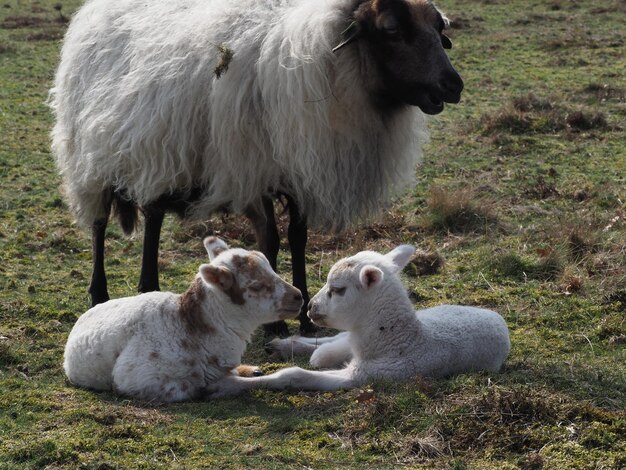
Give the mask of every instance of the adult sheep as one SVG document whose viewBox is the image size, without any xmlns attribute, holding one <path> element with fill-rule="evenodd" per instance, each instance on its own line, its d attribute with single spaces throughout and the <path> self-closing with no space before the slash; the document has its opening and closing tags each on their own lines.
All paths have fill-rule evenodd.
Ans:
<svg viewBox="0 0 626 470">
<path fill-rule="evenodd" d="M 457 103 L 464 84 L 443 50 L 452 46 L 443 32 L 448 20 L 427 0 L 144 0 L 90 0 L 76 13 L 66 34 L 50 102 L 56 117 L 51 143 L 64 184 L 66 197 L 79 223 L 92 228 L 93 268 L 90 290 L 93 305 L 108 300 L 104 262 L 104 236 L 112 206 L 126 232 L 134 230 L 139 208 L 145 216 L 143 259 L 139 291 L 158 290 L 158 244 L 164 213 L 171 210 L 190 218 L 205 218 L 219 208 L 246 214 L 252 221 L 261 247 L 275 269 L 279 239 L 273 213 L 271 194 L 286 194 L 290 213 L 289 238 L 295 282 L 308 303 L 304 265 L 307 226 L 337 230 L 366 219 L 414 180 L 415 166 L 427 137 L 425 115 L 441 113 L 445 102 Z M 300 322 L 309 322 L 303 308 Z"/>
</svg>

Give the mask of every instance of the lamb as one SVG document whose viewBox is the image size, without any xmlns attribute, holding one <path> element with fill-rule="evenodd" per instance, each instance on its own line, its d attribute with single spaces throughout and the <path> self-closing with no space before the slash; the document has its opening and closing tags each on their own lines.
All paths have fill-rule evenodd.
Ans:
<svg viewBox="0 0 626 470">
<path fill-rule="evenodd" d="M 247 378 L 230 376 L 219 381 L 212 388 L 212 397 L 233 395 L 243 391 L 256 388 L 327 391 L 357 387 L 373 379 L 406 380 L 417 375 L 432 377 L 443 377 L 477 370 L 498 371 L 509 353 L 510 345 L 508 330 L 504 319 L 495 312 L 479 308 L 453 305 L 443 305 L 415 312 L 398 275 L 416 250 L 410 245 L 401 245 L 385 255 L 368 251 L 341 260 L 332 267 L 325 285 L 311 300 L 308 314 L 316 325 L 348 330 L 335 339 L 324 339 L 316 353 L 325 352 L 318 357 L 318 365 L 334 366 L 346 359 L 352 358 L 346 367 L 338 370 L 310 371 L 295 367 L 284 369 L 268 376 Z"/>
<path fill-rule="evenodd" d="M 261 248 L 275 269 L 279 243 L 271 198 L 278 193 L 286 197 L 290 217 L 289 236 L 295 285 L 302 290 L 306 304 L 305 250 L 307 227 L 339 230 L 375 215 L 395 195 L 412 184 L 427 134 L 425 114 L 439 114 L 447 103 L 458 103 L 464 84 L 443 50 L 452 44 L 443 33 L 448 21 L 429 0 L 156 0 L 90 0 L 74 16 L 66 34 L 50 100 L 56 120 L 52 135 L 52 149 L 63 181 L 66 198 L 80 225 L 92 228 L 93 272 L 89 289 L 93 305 L 108 300 L 104 260 L 105 230 L 113 207 L 125 232 L 133 232 L 140 209 L 145 217 L 143 261 L 139 285 L 140 292 L 158 290 L 158 249 L 161 226 L 166 210 L 199 220 L 220 209 L 247 215 L 252 221 Z M 309 321 L 303 308 L 300 318 L 304 325 Z"/>
<path fill-rule="evenodd" d="M 236 374 L 246 345 L 254 329 L 265 322 L 295 317 L 301 309 L 302 297 L 298 290 L 281 279 L 273 272 L 267 259 L 259 252 L 230 248 L 220 239 L 209 237 L 204 240 L 211 264 L 202 264 L 194 281 L 184 294 L 153 292 L 106 302 L 93 307 L 79 318 L 71 331 L 65 348 L 64 369 L 68 378 L 74 385 L 96 390 L 113 390 L 119 394 L 144 400 L 167 403 L 205 397 L 206 388 L 225 375 Z"/>
</svg>

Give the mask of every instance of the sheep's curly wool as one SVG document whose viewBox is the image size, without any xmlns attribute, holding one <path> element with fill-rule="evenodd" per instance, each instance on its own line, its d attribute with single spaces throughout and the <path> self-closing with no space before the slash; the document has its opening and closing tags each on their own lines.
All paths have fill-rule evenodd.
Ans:
<svg viewBox="0 0 626 470">
<path fill-rule="evenodd" d="M 418 108 L 406 106 L 385 114 L 372 104 L 367 85 L 373 63 L 356 47 L 333 53 L 355 2 L 351 0 L 175 0 L 171 1 L 91 0 L 74 16 L 63 43 L 61 60 L 49 101 L 57 119 L 52 134 L 52 148 L 64 182 L 66 197 L 80 224 L 88 226 L 105 215 L 105 206 L 111 190 L 116 190 L 141 207 L 164 195 L 200 189 L 202 195 L 188 210 L 187 216 L 201 218 L 223 206 L 239 213 L 272 190 L 290 193 L 312 226 L 340 228 L 368 217 L 414 181 L 415 167 L 427 138 L 425 116 Z M 223 50 L 234 54 L 224 68 Z M 214 73 L 221 60 L 221 78 Z"/>
</svg>

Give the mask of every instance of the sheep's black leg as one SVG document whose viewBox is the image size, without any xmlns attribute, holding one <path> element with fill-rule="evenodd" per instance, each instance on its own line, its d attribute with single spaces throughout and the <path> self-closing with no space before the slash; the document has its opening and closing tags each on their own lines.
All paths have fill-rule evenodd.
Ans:
<svg viewBox="0 0 626 470">
<path fill-rule="evenodd" d="M 280 239 L 274 214 L 274 208 L 272 199 L 268 197 L 262 197 L 264 214 L 258 214 L 255 224 L 255 229 L 260 250 L 268 259 L 273 270 L 277 271 L 277 260 L 279 249 Z"/>
<path fill-rule="evenodd" d="M 144 237 L 142 263 L 140 278 L 138 288 L 138 292 L 148 292 L 160 290 L 159 286 L 158 263 L 160 233 L 165 213 L 164 209 L 158 205 L 154 204 L 141 208 L 145 218 L 144 233 Z"/>
<path fill-rule="evenodd" d="M 103 217 L 93 222 L 92 229 L 92 251 L 93 265 L 91 281 L 89 289 L 89 293 L 91 297 L 91 305 L 94 306 L 109 300 L 104 262 L 104 253 L 105 237 L 107 225 L 111 207 L 110 201 L 105 203 L 105 213 Z"/>
<path fill-rule="evenodd" d="M 256 209 L 250 208 L 246 211 L 246 215 L 253 225 L 260 251 L 267 257 L 273 270 L 277 271 L 277 259 L 280 240 L 275 219 L 273 202 L 270 197 L 264 196 L 262 199 L 262 204 L 263 212 L 260 212 Z M 263 325 L 266 338 L 271 338 L 277 336 L 284 337 L 289 336 L 289 331 L 287 325 L 283 320 Z"/>
<path fill-rule="evenodd" d="M 290 220 L 288 230 L 288 238 L 292 261 L 293 285 L 301 291 L 304 302 L 299 316 L 300 322 L 300 333 L 305 334 L 316 332 L 316 328 L 307 315 L 307 308 L 310 298 L 308 292 L 306 276 L 306 258 L 307 230 L 308 230 L 306 218 L 300 211 L 295 201 L 287 195 Z"/>
</svg>

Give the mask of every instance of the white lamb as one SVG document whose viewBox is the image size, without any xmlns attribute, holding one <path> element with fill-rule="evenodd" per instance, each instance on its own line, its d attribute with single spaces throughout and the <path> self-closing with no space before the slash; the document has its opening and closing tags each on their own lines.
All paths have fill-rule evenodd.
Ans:
<svg viewBox="0 0 626 470">
<path fill-rule="evenodd" d="M 95 306 L 80 317 L 71 332 L 65 348 L 64 369 L 70 381 L 75 385 L 97 390 L 113 390 L 122 395 L 161 402 L 171 402 L 203 397 L 208 386 L 234 370 L 240 363 L 246 344 L 254 330 L 263 323 L 294 317 L 299 311 L 302 304 L 301 292 L 281 279 L 274 273 L 264 255 L 259 252 L 228 248 L 224 241 L 209 236 L 204 241 L 211 262 L 200 266 L 199 273 L 189 289 L 183 294 L 155 292 L 110 301 Z"/>
<path fill-rule="evenodd" d="M 233 395 L 252 388 L 312 390 L 333 390 L 357 387 L 373 379 L 406 380 L 416 375 L 439 377 L 479 370 L 498 372 L 509 352 L 511 346 L 505 320 L 496 312 L 472 307 L 444 305 L 415 312 L 399 277 L 399 273 L 412 257 L 415 248 L 403 244 L 386 255 L 368 251 L 341 260 L 331 268 L 326 284 L 310 302 L 308 314 L 315 324 L 349 331 L 334 338 L 320 340 L 323 344 L 317 351 L 316 365 L 335 366 L 350 358 L 348 366 L 340 370 L 310 371 L 296 367 L 284 369 L 268 376 L 247 378 L 233 376 L 225 377 L 212 388 L 212 397 Z M 297 342 L 296 347 L 307 350 L 305 342 Z M 277 344 L 291 348 L 291 343 L 287 340 Z"/>
</svg>

